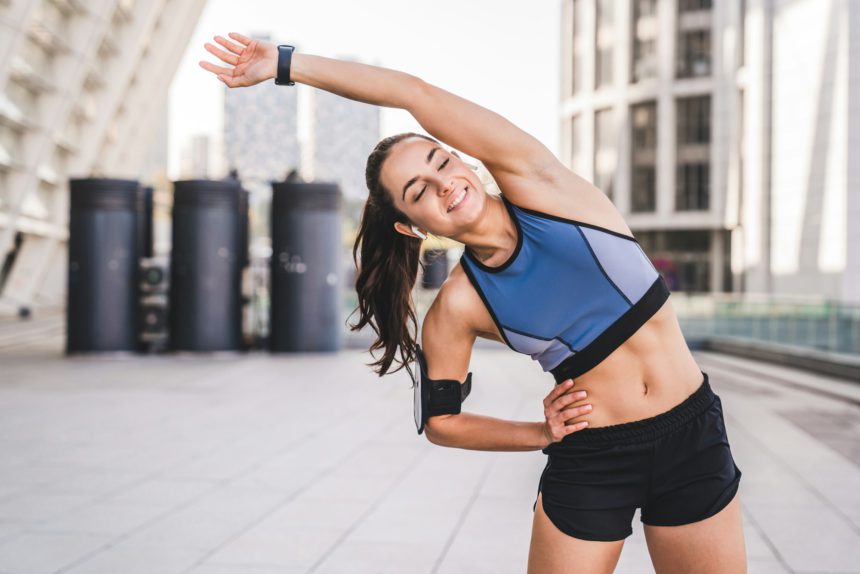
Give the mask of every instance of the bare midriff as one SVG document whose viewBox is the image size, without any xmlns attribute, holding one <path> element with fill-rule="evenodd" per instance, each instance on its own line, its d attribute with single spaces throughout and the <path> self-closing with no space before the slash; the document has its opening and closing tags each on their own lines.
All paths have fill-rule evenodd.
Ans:
<svg viewBox="0 0 860 574">
<path fill-rule="evenodd" d="M 659 310 L 628 339 L 595 367 L 575 378 L 571 392 L 585 390 L 588 398 L 572 405 L 590 404 L 594 407 L 590 413 L 571 419 L 567 422 L 589 421 L 589 429 L 646 419 L 664 412 L 679 404 L 700 387 L 704 377 L 689 349 L 681 331 L 670 297 Z"/>
</svg>

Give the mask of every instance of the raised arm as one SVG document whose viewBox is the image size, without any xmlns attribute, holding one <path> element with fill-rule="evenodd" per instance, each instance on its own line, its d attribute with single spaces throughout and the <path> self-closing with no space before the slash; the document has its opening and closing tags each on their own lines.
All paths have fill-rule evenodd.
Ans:
<svg viewBox="0 0 860 574">
<path fill-rule="evenodd" d="M 338 60 L 295 51 L 292 56 L 290 77 L 293 81 L 322 89 L 350 99 L 380 106 L 407 109 L 427 132 L 441 141 L 481 161 L 493 173 L 501 172 L 528 178 L 557 174 L 559 169 L 566 169 L 550 151 L 535 138 L 495 112 L 404 72 L 372 65 Z M 217 35 L 214 40 L 225 49 L 206 43 L 206 49 L 232 67 L 216 66 L 206 61 L 199 64 L 214 73 L 229 87 L 249 86 L 276 77 L 278 53 L 274 44 L 248 38 L 240 34 L 230 33 L 232 42 Z"/>
<path fill-rule="evenodd" d="M 407 109 L 428 133 L 451 146 L 479 160 L 495 175 L 501 172 L 525 178 L 547 178 L 561 169 L 567 170 L 550 150 L 538 140 L 499 114 L 427 82 L 421 81 L 419 95 L 410 100 Z"/>
</svg>

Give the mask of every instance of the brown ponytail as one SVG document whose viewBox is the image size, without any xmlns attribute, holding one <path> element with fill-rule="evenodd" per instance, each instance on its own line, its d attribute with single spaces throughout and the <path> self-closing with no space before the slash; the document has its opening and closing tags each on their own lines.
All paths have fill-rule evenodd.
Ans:
<svg viewBox="0 0 860 574">
<path fill-rule="evenodd" d="M 358 300 L 359 321 L 349 325 L 351 331 L 356 331 L 369 324 L 378 336 L 368 351 L 384 349 L 384 355 L 378 360 L 369 364 L 381 376 L 387 374 L 399 346 L 401 366 L 413 360 L 416 353 L 417 323 L 412 293 L 419 269 L 421 240 L 401 234 L 394 229 L 394 221 L 410 224 L 408 219 L 394 204 L 388 192 L 380 182 L 381 167 L 395 144 L 408 137 L 420 137 L 439 144 L 435 139 L 419 134 L 409 132 L 387 137 L 380 141 L 368 157 L 365 174 L 369 195 L 364 207 L 353 249 L 353 257 L 357 270 L 355 286 Z M 409 331 L 410 322 L 415 334 Z M 356 257 L 360 248 L 361 258 Z"/>
</svg>

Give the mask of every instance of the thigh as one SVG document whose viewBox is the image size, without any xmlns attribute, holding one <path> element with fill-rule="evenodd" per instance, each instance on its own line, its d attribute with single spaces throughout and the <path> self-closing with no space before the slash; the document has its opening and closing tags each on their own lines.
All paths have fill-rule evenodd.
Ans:
<svg viewBox="0 0 860 574">
<path fill-rule="evenodd" d="M 739 498 L 736 493 L 731 502 L 715 515 L 700 521 L 678 526 L 644 526 L 645 536 L 656 574 L 682 574 L 692 572 L 699 574 L 743 574 L 747 572 L 746 555 Z"/>
<path fill-rule="evenodd" d="M 566 574 L 575 572 L 579 574 L 600 574 L 613 572 L 619 558 L 625 540 L 609 541 L 591 541 L 578 539 L 562 532 L 556 527 L 544 512 L 541 492 L 538 496 L 534 517 L 528 560 L 528 574 Z"/>
</svg>

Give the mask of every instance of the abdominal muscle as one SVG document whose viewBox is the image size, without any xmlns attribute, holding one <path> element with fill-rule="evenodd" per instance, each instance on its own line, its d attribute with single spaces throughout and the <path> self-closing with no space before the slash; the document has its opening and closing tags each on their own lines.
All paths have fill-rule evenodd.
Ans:
<svg viewBox="0 0 860 574">
<path fill-rule="evenodd" d="M 587 398 L 572 405 L 590 404 L 594 407 L 590 413 L 569 420 L 568 422 L 588 421 L 588 428 L 595 428 L 645 419 L 658 415 L 681 403 L 700 387 L 704 377 L 685 341 L 669 297 L 660 309 L 628 339 L 595 367 L 575 378 L 571 392 L 586 390 Z"/>
<path fill-rule="evenodd" d="M 589 429 L 646 419 L 669 410 L 683 401 L 699 388 L 703 380 L 703 375 L 688 347 L 681 331 L 670 297 L 658 311 L 629 338 L 596 366 L 574 379 L 574 386 L 567 392 L 587 391 L 586 399 L 570 404 L 576 406 L 592 404 L 592 412 L 567 420 L 568 424 L 587 420 Z M 492 333 L 485 332 L 478 335 L 503 342 L 494 327 Z"/>
</svg>

